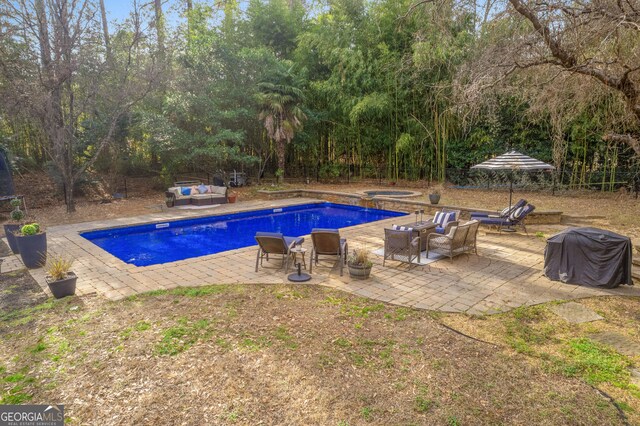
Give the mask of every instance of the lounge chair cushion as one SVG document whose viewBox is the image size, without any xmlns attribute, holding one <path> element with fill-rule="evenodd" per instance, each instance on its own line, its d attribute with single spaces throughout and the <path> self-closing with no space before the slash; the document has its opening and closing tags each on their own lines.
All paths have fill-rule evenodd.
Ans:
<svg viewBox="0 0 640 426">
<path fill-rule="evenodd" d="M 435 231 L 440 234 L 444 234 L 445 228 L 440 226 L 436 226 Z"/>
<path fill-rule="evenodd" d="M 338 229 L 324 228 L 313 228 L 311 232 L 328 232 L 339 233 L 339 231 Z"/>
<path fill-rule="evenodd" d="M 294 242 L 297 244 L 295 245 L 300 245 L 304 242 L 304 238 L 302 237 L 285 237 L 287 236 L 284 237 L 285 243 L 288 247 L 289 246 Z"/>
<path fill-rule="evenodd" d="M 295 241 L 298 245 L 303 243 L 305 238 L 301 237 L 291 237 L 285 236 L 281 233 L 271 232 L 256 232 L 256 237 L 262 237 L 260 236 L 279 238 L 283 238 L 287 246 L 288 246 L 292 245 L 290 244 Z"/>
</svg>

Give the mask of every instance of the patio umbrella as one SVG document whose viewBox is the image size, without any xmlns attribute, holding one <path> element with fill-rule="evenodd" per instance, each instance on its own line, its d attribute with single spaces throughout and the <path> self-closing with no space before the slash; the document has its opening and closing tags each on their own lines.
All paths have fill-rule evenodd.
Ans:
<svg viewBox="0 0 640 426">
<path fill-rule="evenodd" d="M 553 170 L 556 168 L 555 167 L 534 158 L 522 154 L 514 150 L 471 167 L 471 169 L 493 170 L 496 171 L 502 170 L 515 171 L 530 171 Z M 510 209 L 512 205 L 513 183 L 513 178 L 512 174 L 510 178 L 509 207 Z"/>
</svg>

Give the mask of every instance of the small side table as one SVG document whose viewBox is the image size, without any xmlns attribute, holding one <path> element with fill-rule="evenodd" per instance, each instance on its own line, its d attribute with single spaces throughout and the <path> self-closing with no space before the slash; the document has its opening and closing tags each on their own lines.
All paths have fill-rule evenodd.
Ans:
<svg viewBox="0 0 640 426">
<path fill-rule="evenodd" d="M 293 259 L 294 265 L 296 264 L 297 256 L 299 253 L 301 255 L 303 268 L 306 269 L 306 264 L 305 257 L 307 250 L 307 249 L 300 246 L 295 246 L 295 247 L 291 249 L 291 253 L 293 253 Z"/>
</svg>

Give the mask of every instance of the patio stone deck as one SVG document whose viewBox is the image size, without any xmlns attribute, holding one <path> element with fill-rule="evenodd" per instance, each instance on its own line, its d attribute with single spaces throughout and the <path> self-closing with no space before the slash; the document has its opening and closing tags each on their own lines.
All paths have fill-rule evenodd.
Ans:
<svg viewBox="0 0 640 426">
<path fill-rule="evenodd" d="M 640 296 L 640 288 L 625 286 L 610 290 L 552 282 L 542 275 L 544 241 L 534 236 L 535 230 L 530 235 L 495 233 L 481 229 L 478 238 L 478 255 L 464 255 L 409 269 L 405 263 L 389 262 L 383 268 L 381 256 L 372 255 L 374 266 L 371 279 L 362 281 L 349 279 L 347 270 L 341 278 L 337 264 L 328 258 L 314 268 L 312 280 L 302 285 L 317 284 L 341 290 L 364 297 L 404 306 L 449 312 L 465 312 L 473 314 L 489 314 L 508 310 L 525 305 L 531 305 L 557 300 L 566 300 L 592 296 L 621 295 Z M 78 232 L 95 229 L 267 208 L 272 208 L 318 201 L 306 198 L 250 201 L 200 210 L 173 210 L 134 217 L 51 227 L 47 229 L 49 252 L 63 254 L 75 259 L 73 270 L 79 275 L 77 295 L 96 293 L 112 300 L 152 290 L 199 286 L 211 284 L 255 283 L 264 284 L 289 283 L 278 262 L 265 262 L 265 266 L 254 273 L 256 247 L 249 247 L 212 255 L 164 264 L 142 267 L 126 264 L 80 236 Z M 383 227 L 408 219 L 395 218 L 342 229 L 341 234 L 348 239 L 350 249 L 363 246 L 372 252 L 383 246 Z M 1 267 L 4 272 L 23 267 L 17 256 L 8 256 Z M 48 292 L 42 268 L 29 271 L 44 290 Z M 306 237 L 304 246 L 310 250 L 311 239 Z"/>
</svg>

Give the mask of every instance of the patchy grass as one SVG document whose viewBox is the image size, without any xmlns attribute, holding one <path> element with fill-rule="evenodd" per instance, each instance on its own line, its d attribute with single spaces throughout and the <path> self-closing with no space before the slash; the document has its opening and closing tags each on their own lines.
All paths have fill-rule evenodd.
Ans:
<svg viewBox="0 0 640 426">
<path fill-rule="evenodd" d="M 575 353 L 576 374 L 568 375 L 550 354 L 546 364 L 532 365 L 531 359 L 539 359 L 540 346 L 554 343 L 558 337 L 541 329 L 547 318 L 546 310 L 520 310 L 502 320 L 510 322 L 511 339 L 526 342 L 534 355 L 517 354 L 504 342 L 504 350 L 455 334 L 438 324 L 451 316 L 386 305 L 317 286 L 251 286 L 208 286 L 197 292 L 179 289 L 143 295 L 120 302 L 105 302 L 93 297 L 71 304 L 54 303 L 34 315 L 29 331 L 10 332 L 12 319 L 0 322 L 0 378 L 2 402 L 55 400 L 65 403 L 71 423 L 88 424 L 106 420 L 108 424 L 137 423 L 282 424 L 511 424 L 525 419 L 532 424 L 564 425 L 579 417 L 584 424 L 622 424 L 616 406 L 597 395 L 583 379 L 582 371 L 591 371 L 591 364 L 583 359 L 595 349 Z M 181 415 L 171 418 L 149 407 L 171 405 Z M 115 411 L 127 409 L 127 419 L 108 416 Z M 619 400 L 631 410 L 635 409 L 633 401 Z M 477 321 L 490 324 L 494 316 Z M 552 356 L 568 356 L 560 351 Z"/>
<path fill-rule="evenodd" d="M 516 353 L 527 355 L 534 364 L 551 373 L 579 379 L 606 392 L 614 398 L 617 406 L 628 414 L 631 424 L 640 424 L 640 388 L 631 380 L 630 367 L 640 367 L 640 356 L 631 357 L 620 354 L 612 348 L 592 340 L 587 336 L 600 332 L 613 332 L 624 335 L 630 340 L 640 343 L 640 317 L 637 313 L 638 298 L 609 297 L 603 298 L 584 299 L 579 302 L 599 313 L 605 320 L 580 324 L 569 324 L 551 312 L 547 307 L 560 302 L 530 307 L 522 307 L 505 314 L 486 317 L 475 317 L 459 315 L 450 315 L 443 318 L 444 323 L 474 337 L 507 346 Z M 567 404 L 563 411 L 568 412 L 575 409 L 572 404 Z"/>
</svg>

